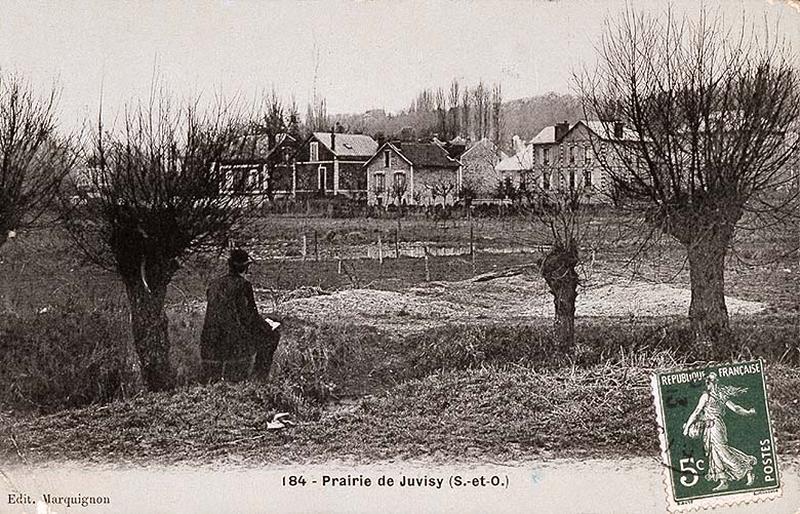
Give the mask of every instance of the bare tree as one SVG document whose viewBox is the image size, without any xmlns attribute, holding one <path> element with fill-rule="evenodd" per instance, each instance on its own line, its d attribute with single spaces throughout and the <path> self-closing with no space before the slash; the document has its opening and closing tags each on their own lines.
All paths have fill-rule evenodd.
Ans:
<svg viewBox="0 0 800 514">
<path fill-rule="evenodd" d="M 451 121 L 450 123 L 453 135 L 456 136 L 462 135 L 461 119 L 459 106 L 460 98 L 460 85 L 457 79 L 452 79 L 449 89 L 449 97 L 448 97 L 451 116 Z"/>
<path fill-rule="evenodd" d="M 500 84 L 495 84 L 492 89 L 491 106 L 492 142 L 499 148 L 502 141 L 502 88 Z"/>
<path fill-rule="evenodd" d="M 77 154 L 73 137 L 63 137 L 57 133 L 56 112 L 58 95 L 54 88 L 47 96 L 39 97 L 27 82 L 19 76 L 0 73 L 0 246 L 6 241 L 10 232 L 39 218 L 52 203 L 59 190 L 64 178 L 74 169 Z"/>
<path fill-rule="evenodd" d="M 621 122 L 613 130 L 624 131 L 631 144 L 613 146 L 613 150 L 599 155 L 602 166 L 625 203 L 686 247 L 691 279 L 690 319 L 698 341 L 717 342 L 726 333 L 729 321 L 724 295 L 724 261 L 738 226 L 780 222 L 796 210 L 797 191 L 782 187 L 790 180 L 784 166 L 798 150 L 798 139 L 787 137 L 800 115 L 800 95 L 797 72 L 790 61 L 792 56 L 786 45 L 751 36 L 759 32 L 745 25 L 738 34 L 725 28 L 720 19 L 702 11 L 695 21 L 677 17 L 671 11 L 660 17 L 628 11 L 617 21 L 607 24 L 600 51 L 598 68 L 579 80 L 587 108 L 603 119 Z"/>
<path fill-rule="evenodd" d="M 432 199 L 435 203 L 437 198 L 441 197 L 444 205 L 448 204 L 447 203 L 448 196 L 455 192 L 456 188 L 456 182 L 445 176 L 440 176 L 435 179 L 424 184 L 424 186 L 430 193 Z"/>
<path fill-rule="evenodd" d="M 147 103 L 140 103 L 125 110 L 120 127 L 107 128 L 99 122 L 91 151 L 95 165 L 91 192 L 67 218 L 67 227 L 81 248 L 97 263 L 116 272 L 125 286 L 130 306 L 133 342 L 140 361 L 145 385 L 151 390 L 163 390 L 173 386 L 173 375 L 169 362 L 169 342 L 164 304 L 167 288 L 185 255 L 211 244 L 224 242 L 242 219 L 243 209 L 237 196 L 222 193 L 229 178 L 220 176 L 218 162 L 240 150 L 245 123 L 232 103 L 219 100 L 213 107 L 203 108 L 198 101 L 177 101 L 163 88 L 154 88 Z M 245 176 L 245 188 L 250 186 Z"/>
</svg>

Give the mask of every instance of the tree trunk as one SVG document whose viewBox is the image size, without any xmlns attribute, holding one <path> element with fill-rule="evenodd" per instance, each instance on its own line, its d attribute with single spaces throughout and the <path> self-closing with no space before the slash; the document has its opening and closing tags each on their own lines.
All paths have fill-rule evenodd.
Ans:
<svg viewBox="0 0 800 514">
<path fill-rule="evenodd" d="M 174 386 L 174 377 L 169 360 L 168 320 L 164 308 L 164 304 L 166 288 L 159 287 L 151 291 L 147 290 L 142 282 L 134 279 L 126 282 L 126 289 L 130 305 L 131 315 L 131 323 L 134 347 L 141 363 L 142 377 L 146 387 L 150 391 L 168 390 Z"/>
<path fill-rule="evenodd" d="M 724 272 L 725 258 L 732 231 L 728 229 L 709 229 L 701 231 L 705 235 L 694 239 L 687 247 L 690 271 L 691 297 L 689 316 L 696 341 L 709 343 L 713 346 L 726 336 L 729 325 L 729 321 L 724 294 Z"/>
<path fill-rule="evenodd" d="M 578 275 L 575 269 L 578 262 L 577 250 L 566 250 L 554 247 L 545 258 L 542 267 L 542 275 L 548 285 L 554 299 L 555 315 L 555 322 L 554 326 L 556 334 L 561 345 L 566 348 L 574 347 L 575 342 L 574 320 L 575 316 L 575 303 L 577 295 Z"/>
</svg>

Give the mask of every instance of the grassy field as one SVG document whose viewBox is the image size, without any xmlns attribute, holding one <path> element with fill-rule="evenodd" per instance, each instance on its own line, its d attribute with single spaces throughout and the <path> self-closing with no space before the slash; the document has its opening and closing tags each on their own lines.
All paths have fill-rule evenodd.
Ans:
<svg viewBox="0 0 800 514">
<path fill-rule="evenodd" d="M 435 220 L 420 218 L 400 220 L 399 239 L 462 247 L 469 244 L 471 228 L 476 255 L 435 256 L 428 259 L 391 256 L 396 219 L 343 219 L 275 217 L 255 226 L 251 237 L 265 238 L 287 258 L 262 255 L 250 274 L 263 309 L 284 315 L 284 334 L 268 384 L 198 386 L 199 336 L 205 287 L 225 267 L 219 254 L 188 258 L 170 289 L 168 298 L 173 360 L 181 385 L 174 393 L 142 394 L 134 377 L 125 295 L 112 271 L 103 271 L 85 262 L 56 228 L 24 232 L 0 249 L 0 383 L 0 433 L 0 459 L 12 461 L 68 459 L 107 461 L 299 461 L 343 458 L 358 460 L 406 458 L 518 459 L 526 456 L 655 455 L 657 441 L 647 379 L 649 371 L 713 357 L 689 344 L 690 334 L 684 315 L 578 318 L 578 351 L 558 348 L 549 332 L 550 318 L 524 314 L 525 301 L 546 301 L 547 291 L 534 266 L 513 281 L 470 283 L 472 276 L 535 263 L 541 253 L 488 253 L 490 246 L 540 244 L 547 234 L 525 219 Z M 767 361 L 771 406 L 781 452 L 800 452 L 800 411 L 798 404 L 800 269 L 791 239 L 745 240 L 726 268 L 726 295 L 764 305 L 757 313 L 733 316 L 734 335 L 722 359 L 762 357 Z M 688 274 L 680 248 L 665 240 L 632 265 L 628 265 L 632 249 L 613 237 L 586 254 L 578 305 L 608 284 L 667 284 L 678 289 L 688 286 Z M 366 317 L 344 307 L 311 315 L 296 306 L 360 292 L 389 292 L 401 302 L 379 318 Z M 389 242 L 386 259 L 329 259 L 337 247 L 374 245 L 378 234 Z M 276 433 L 264 431 L 271 414 L 292 411 L 300 425 Z M 316 230 L 319 262 L 310 250 L 304 261 L 295 249 L 303 232 L 311 242 Z M 412 299 L 455 306 L 452 315 L 423 306 L 417 313 Z M 258 243 L 243 239 L 244 247 L 258 249 Z"/>
</svg>

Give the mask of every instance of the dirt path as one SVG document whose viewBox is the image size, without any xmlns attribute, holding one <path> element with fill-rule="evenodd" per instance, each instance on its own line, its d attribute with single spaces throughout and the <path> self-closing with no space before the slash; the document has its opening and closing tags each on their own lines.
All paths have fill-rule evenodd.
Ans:
<svg viewBox="0 0 800 514">
<path fill-rule="evenodd" d="M 24 467 L 6 468 L 0 484 L 3 513 L 34 512 L 45 514 L 69 512 L 77 508 L 33 506 L 23 507 L 5 504 L 9 493 L 22 492 L 40 501 L 43 494 L 70 496 L 107 496 L 111 502 L 110 506 L 78 508 L 81 512 L 94 513 L 273 512 L 441 512 L 636 513 L 665 511 L 663 477 L 659 463 L 653 457 L 621 460 L 604 459 L 535 461 L 509 463 L 439 464 L 420 462 L 391 462 L 355 465 L 343 463 L 247 468 L 233 466 L 195 467 L 182 466 L 139 468 L 119 468 L 58 464 L 33 469 Z M 724 512 L 794 514 L 800 506 L 799 460 L 782 461 L 784 492 L 781 498 L 765 503 L 745 505 Z M 399 485 L 404 478 L 422 479 L 424 486 L 412 487 Z M 283 485 L 283 480 L 293 476 L 305 478 L 305 485 Z M 394 479 L 393 486 L 377 485 L 381 476 Z M 326 476 L 357 485 L 332 485 Z M 457 476 L 470 485 L 456 486 L 450 479 Z M 471 481 L 482 477 L 487 485 L 472 485 Z M 501 485 L 492 487 L 493 476 Z"/>
</svg>

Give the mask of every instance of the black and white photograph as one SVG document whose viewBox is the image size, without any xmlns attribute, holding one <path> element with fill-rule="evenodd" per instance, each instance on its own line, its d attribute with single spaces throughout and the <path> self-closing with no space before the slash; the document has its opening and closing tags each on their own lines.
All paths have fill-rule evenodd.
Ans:
<svg viewBox="0 0 800 514">
<path fill-rule="evenodd" d="M 0 0 L 0 513 L 632 513 L 714 512 L 800 514 L 800 0 L 766 0 Z"/>
</svg>

